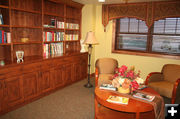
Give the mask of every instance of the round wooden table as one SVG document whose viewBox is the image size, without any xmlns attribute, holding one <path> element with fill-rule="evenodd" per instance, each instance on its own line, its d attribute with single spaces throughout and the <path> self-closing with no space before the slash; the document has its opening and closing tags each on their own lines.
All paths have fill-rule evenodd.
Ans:
<svg viewBox="0 0 180 119">
<path fill-rule="evenodd" d="M 115 118 L 117 119 L 119 118 L 124 119 L 130 119 L 134 118 L 139 119 L 139 118 L 152 119 L 154 118 L 154 110 L 152 105 L 148 103 L 143 102 L 133 99 L 130 98 L 128 104 L 123 104 L 111 103 L 106 101 L 109 96 L 112 95 L 119 96 L 123 96 L 123 95 L 115 91 L 111 91 L 107 90 L 99 89 L 99 87 L 96 87 L 95 90 L 95 119 L 100 119 L 98 118 L 107 119 L 111 119 Z M 150 88 L 146 88 L 142 90 L 145 92 L 147 92 L 153 94 L 159 95 L 157 92 Z M 99 104 L 101 105 L 98 105 Z"/>
</svg>

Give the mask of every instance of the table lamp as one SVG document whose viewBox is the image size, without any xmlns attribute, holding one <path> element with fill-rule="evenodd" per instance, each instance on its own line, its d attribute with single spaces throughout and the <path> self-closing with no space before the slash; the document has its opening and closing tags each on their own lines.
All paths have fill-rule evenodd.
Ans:
<svg viewBox="0 0 180 119">
<path fill-rule="evenodd" d="M 90 64 L 91 59 L 92 47 L 92 45 L 98 44 L 98 41 L 96 40 L 94 32 L 90 31 L 89 31 L 86 36 L 84 43 L 85 44 L 89 45 L 88 46 L 88 80 L 87 84 L 83 85 L 87 88 L 90 88 L 94 86 L 90 83 L 90 70 L 91 62 Z"/>
</svg>

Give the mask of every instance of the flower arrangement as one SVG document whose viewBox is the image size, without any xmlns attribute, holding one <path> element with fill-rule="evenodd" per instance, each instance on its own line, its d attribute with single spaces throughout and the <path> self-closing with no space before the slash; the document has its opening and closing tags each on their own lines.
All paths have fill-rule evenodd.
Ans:
<svg viewBox="0 0 180 119">
<path fill-rule="evenodd" d="M 135 71 L 135 67 L 133 66 L 129 68 L 131 69 L 128 69 L 128 67 L 124 65 L 123 65 L 119 68 L 115 69 L 115 74 L 113 78 L 112 84 L 113 86 L 118 88 L 121 87 L 124 89 L 129 89 L 131 86 L 132 90 L 133 91 L 134 91 L 138 89 L 140 84 L 143 84 L 144 82 L 144 80 L 140 78 L 140 71 L 136 72 Z"/>
</svg>

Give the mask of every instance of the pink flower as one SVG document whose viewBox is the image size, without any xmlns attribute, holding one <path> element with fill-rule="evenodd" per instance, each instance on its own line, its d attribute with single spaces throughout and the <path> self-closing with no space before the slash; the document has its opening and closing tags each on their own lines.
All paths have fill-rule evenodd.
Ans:
<svg viewBox="0 0 180 119">
<path fill-rule="evenodd" d="M 131 69 L 129 72 L 128 71 L 126 77 L 130 78 L 131 79 L 135 78 L 134 77 L 134 73 Z"/>
<path fill-rule="evenodd" d="M 131 83 L 132 88 L 133 86 L 133 91 L 137 90 L 139 87 L 139 85 L 136 80 L 133 80 Z"/>
</svg>

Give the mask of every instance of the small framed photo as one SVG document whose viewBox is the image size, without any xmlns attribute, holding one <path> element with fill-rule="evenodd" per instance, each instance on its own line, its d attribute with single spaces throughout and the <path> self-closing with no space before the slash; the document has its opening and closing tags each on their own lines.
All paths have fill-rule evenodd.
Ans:
<svg viewBox="0 0 180 119">
<path fill-rule="evenodd" d="M 16 51 L 17 63 L 19 63 L 25 61 L 23 59 L 24 55 L 24 51 Z"/>
</svg>

